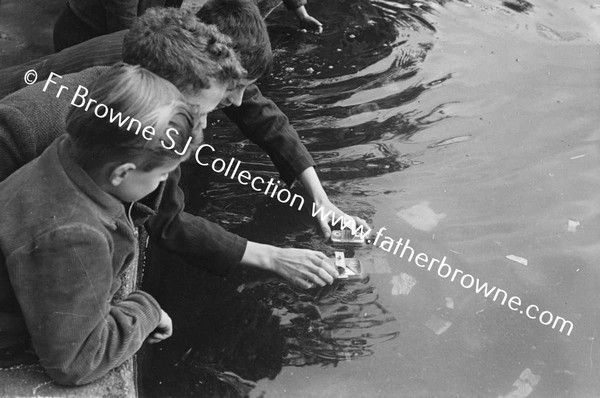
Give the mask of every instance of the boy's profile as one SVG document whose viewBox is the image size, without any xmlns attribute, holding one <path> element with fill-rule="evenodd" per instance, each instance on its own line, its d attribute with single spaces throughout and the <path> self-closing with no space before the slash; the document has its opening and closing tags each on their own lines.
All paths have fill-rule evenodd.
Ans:
<svg viewBox="0 0 600 398">
<path fill-rule="evenodd" d="M 56 139 L 41 156 L 24 166 L 0 184 L 0 217 L 3 221 L 0 230 L 0 316 L 25 324 L 32 346 L 48 374 L 59 383 L 76 385 L 90 382 L 102 376 L 132 356 L 147 338 L 151 344 L 169 337 L 172 331 L 171 320 L 150 295 L 141 291 L 133 292 L 119 302 L 113 302 L 113 296 L 120 286 L 120 277 L 137 257 L 137 226 L 152 214 L 152 210 L 136 202 L 153 191 L 184 160 L 164 143 L 175 143 L 175 148 L 182 148 L 194 132 L 194 120 L 191 108 L 173 84 L 138 66 L 117 64 L 102 74 L 90 91 L 90 97 L 113 110 L 129 116 L 154 129 L 155 135 L 149 140 L 110 121 L 82 108 L 72 108 L 67 117 L 66 134 Z M 4 333 L 0 339 L 5 345 L 20 338 L 19 334 Z"/>
</svg>

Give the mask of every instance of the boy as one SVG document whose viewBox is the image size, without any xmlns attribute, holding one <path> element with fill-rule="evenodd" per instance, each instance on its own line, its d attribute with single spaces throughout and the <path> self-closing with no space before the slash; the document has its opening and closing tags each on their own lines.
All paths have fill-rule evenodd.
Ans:
<svg viewBox="0 0 600 398">
<path fill-rule="evenodd" d="M 88 383 L 102 376 L 132 356 L 149 335 L 148 342 L 154 343 L 169 337 L 172 331 L 171 320 L 150 295 L 137 290 L 116 304 L 111 302 L 120 285 L 120 276 L 136 257 L 137 243 L 136 227 L 152 214 L 152 210 L 136 202 L 154 190 L 185 159 L 176 153 L 193 135 L 194 123 L 191 109 L 177 89 L 169 82 L 138 66 L 117 64 L 100 76 L 89 95 L 100 105 L 96 108 L 73 107 L 67 117 L 66 126 L 67 134 L 56 139 L 40 157 L 27 164 L 0 184 L 0 217 L 3 221 L 0 227 L 0 313 L 24 321 L 34 349 L 47 373 L 58 383 L 76 385 Z M 101 116 L 105 110 L 139 121 L 121 125 Z"/>
<path fill-rule="evenodd" d="M 297 285 L 306 288 L 332 283 L 338 272 L 325 261 L 327 256 L 317 251 L 288 248 L 284 249 L 252 242 L 226 231 L 218 225 L 184 212 L 184 197 L 178 186 L 180 172 L 178 168 L 169 178 L 161 189 L 162 195 L 153 195 L 154 203 L 160 204 L 156 217 L 152 217 L 145 225 L 154 240 L 172 252 L 176 253 L 218 275 L 227 275 L 236 271 L 240 265 L 270 270 Z M 113 59 L 141 65 L 175 84 L 193 103 L 204 104 L 198 112 L 203 115 L 214 108 L 222 98 L 207 106 L 207 88 L 233 81 L 240 82 L 244 76 L 236 73 L 235 68 L 219 66 L 226 58 L 229 49 L 216 45 L 223 41 L 216 35 L 202 34 L 208 28 L 193 15 L 177 9 L 151 9 L 139 18 L 126 36 L 124 43 L 107 50 Z M 41 81 L 9 96 L 0 101 L 0 178 L 15 171 L 10 167 L 36 155 L 44 148 L 48 131 L 60 131 L 55 115 L 65 112 L 66 104 L 60 102 L 63 97 L 46 99 L 40 92 L 45 82 Z M 244 108 L 253 116 L 244 120 L 243 130 L 248 127 L 250 139 L 264 140 L 262 147 L 272 154 L 286 181 L 293 181 L 296 170 L 292 164 L 301 157 L 312 165 L 312 160 L 285 116 L 257 90 Z M 64 51 L 36 66 L 38 72 L 49 67 L 57 73 L 72 70 L 74 64 L 85 65 L 89 60 L 84 53 L 79 56 Z M 88 74 L 96 68 L 89 68 L 77 74 L 64 76 L 63 82 L 70 78 L 73 92 Z M 262 25 L 256 26 L 266 32 L 256 6 L 242 8 L 242 12 L 252 11 Z M 247 84 L 238 85 L 229 94 L 242 96 Z M 266 49 L 266 54 L 271 54 L 269 42 L 260 40 L 256 42 Z M 252 23 L 244 22 L 250 35 L 256 29 Z M 261 61 L 259 69 L 253 66 L 252 70 L 262 71 L 267 64 Z M 54 84 L 52 94 L 57 94 L 58 85 Z M 62 55 L 74 55 L 73 59 L 67 60 Z"/>
</svg>

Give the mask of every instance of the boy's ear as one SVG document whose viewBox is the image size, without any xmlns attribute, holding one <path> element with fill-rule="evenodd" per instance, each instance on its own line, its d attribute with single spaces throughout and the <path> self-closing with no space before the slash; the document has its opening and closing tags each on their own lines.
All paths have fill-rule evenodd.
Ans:
<svg viewBox="0 0 600 398">
<path fill-rule="evenodd" d="M 127 177 L 130 172 L 136 169 L 136 165 L 132 163 L 126 163 L 117 166 L 110 171 L 109 181 L 111 185 L 115 187 L 120 185 Z"/>
</svg>

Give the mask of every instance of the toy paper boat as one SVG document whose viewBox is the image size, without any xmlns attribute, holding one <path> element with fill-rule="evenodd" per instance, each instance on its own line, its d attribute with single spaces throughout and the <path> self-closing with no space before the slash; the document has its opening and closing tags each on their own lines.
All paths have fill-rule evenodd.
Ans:
<svg viewBox="0 0 600 398">
<path fill-rule="evenodd" d="M 355 258 L 350 258 L 346 259 L 343 252 L 335 251 L 335 259 L 330 259 L 330 263 L 334 262 L 333 263 L 337 270 L 339 274 L 338 279 L 343 280 L 359 280 L 363 278 L 363 273 L 361 264 L 359 260 Z"/>
<path fill-rule="evenodd" d="M 330 237 L 332 243 L 337 245 L 358 246 L 363 246 L 365 243 L 365 239 L 359 234 L 354 235 L 351 230 L 347 229 L 345 230 L 332 230 L 331 239 Z"/>
</svg>

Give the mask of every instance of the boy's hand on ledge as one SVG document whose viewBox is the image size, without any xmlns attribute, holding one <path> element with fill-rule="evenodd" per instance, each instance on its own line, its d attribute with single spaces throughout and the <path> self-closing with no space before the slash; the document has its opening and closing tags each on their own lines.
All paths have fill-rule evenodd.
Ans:
<svg viewBox="0 0 600 398">
<path fill-rule="evenodd" d="M 300 26 L 301 28 L 313 33 L 318 34 L 322 33 L 323 29 L 323 25 L 315 18 L 309 15 L 304 6 L 300 6 L 294 10 L 294 12 L 299 21 Z"/>
<path fill-rule="evenodd" d="M 148 337 L 147 342 L 151 344 L 157 343 L 166 339 L 171 336 L 173 331 L 172 320 L 166 312 L 161 309 L 161 317 L 158 325 L 154 332 Z"/>
</svg>

